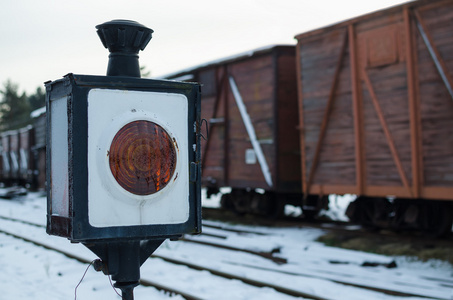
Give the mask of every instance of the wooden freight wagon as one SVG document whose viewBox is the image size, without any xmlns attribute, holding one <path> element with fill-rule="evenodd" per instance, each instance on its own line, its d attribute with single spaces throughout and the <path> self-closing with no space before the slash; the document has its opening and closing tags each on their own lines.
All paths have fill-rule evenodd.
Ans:
<svg viewBox="0 0 453 300">
<path fill-rule="evenodd" d="M 1 135 L 3 150 L 2 149 L 3 165 L 3 178 L 6 184 L 7 185 L 16 184 L 19 179 L 19 135 L 17 130 L 13 130 L 2 133 Z"/>
<path fill-rule="evenodd" d="M 10 145 L 9 136 L 5 132 L 0 135 L 2 147 L 1 149 L 2 165 L 2 166 L 1 170 L 2 174 L 1 178 L 4 185 L 8 185 L 11 177 L 10 171 L 11 173 L 11 163 L 10 159 L 9 150 Z"/>
<path fill-rule="evenodd" d="M 32 148 L 35 143 L 34 138 L 35 137 L 34 128 L 30 125 L 18 130 L 19 138 L 19 185 L 28 187 L 31 185 L 33 177 L 33 165 L 34 161 L 33 159 Z"/>
<path fill-rule="evenodd" d="M 451 230 L 451 202 L 453 195 L 453 1 L 430 1 L 411 2 L 296 36 L 297 42 L 297 67 L 301 137 L 303 192 L 308 195 L 352 193 L 360 196 L 348 212 L 352 219 L 375 225 L 383 221 L 398 227 L 415 227 L 431 230 Z M 386 196 L 391 196 L 396 199 L 389 202 Z"/>
<path fill-rule="evenodd" d="M 300 157 L 297 127 L 298 122 L 296 78 L 295 69 L 295 46 L 271 46 L 270 47 L 208 64 L 170 76 L 169 79 L 197 81 L 202 84 L 202 118 L 206 119 L 209 129 L 209 138 L 202 145 L 202 183 L 208 190 L 208 195 L 215 193 L 222 187 L 232 187 L 232 194 L 224 195 L 223 204 L 242 212 L 259 212 L 263 213 L 274 212 L 276 200 L 286 201 L 295 193 L 300 193 Z M 262 189 L 261 193 L 255 193 L 257 188 Z"/>
<path fill-rule="evenodd" d="M 33 158 L 33 163 L 32 167 L 33 173 L 33 178 L 31 186 L 31 189 L 36 190 L 44 190 L 46 185 L 46 108 L 44 107 L 31 112 L 31 116 L 33 123 L 34 130 L 35 136 L 35 143 L 32 148 Z"/>
</svg>

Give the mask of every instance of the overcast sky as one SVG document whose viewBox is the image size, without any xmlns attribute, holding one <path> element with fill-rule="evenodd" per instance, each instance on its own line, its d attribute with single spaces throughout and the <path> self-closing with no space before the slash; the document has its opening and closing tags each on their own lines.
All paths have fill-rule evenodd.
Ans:
<svg viewBox="0 0 453 300">
<path fill-rule="evenodd" d="M 19 84 L 19 90 L 32 93 L 47 80 L 56 80 L 68 73 L 99 75 L 105 75 L 108 58 L 108 50 L 103 47 L 96 33 L 95 26 L 114 19 L 127 19 L 136 21 L 154 30 L 153 37 L 145 50 L 140 52 L 140 64 L 151 72 L 151 77 L 157 77 L 206 62 L 269 45 L 280 44 L 295 44 L 294 36 L 301 33 L 383 8 L 407 2 L 407 0 L 197 0 L 186 1 L 180 0 L 129 0 L 125 1 L 107 0 L 0 0 L 0 84 L 2 89 L 7 79 Z"/>
</svg>

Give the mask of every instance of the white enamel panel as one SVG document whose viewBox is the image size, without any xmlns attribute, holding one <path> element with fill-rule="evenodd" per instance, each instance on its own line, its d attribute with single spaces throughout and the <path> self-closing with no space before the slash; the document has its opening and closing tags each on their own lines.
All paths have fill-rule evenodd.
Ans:
<svg viewBox="0 0 453 300">
<path fill-rule="evenodd" d="M 189 203 L 188 199 L 189 187 L 188 149 L 187 136 L 188 101 L 184 95 L 179 94 L 101 89 L 94 89 L 89 92 L 88 99 L 88 210 L 89 222 L 92 226 L 101 227 L 142 225 L 175 224 L 186 222 L 189 216 Z M 108 153 L 112 141 L 115 135 L 124 125 L 136 120 L 145 120 L 160 124 L 177 143 L 177 165 L 173 177 L 165 188 L 151 195 L 142 196 L 133 194 L 122 188 L 116 181 L 110 171 Z"/>
<path fill-rule="evenodd" d="M 52 215 L 67 217 L 69 216 L 68 176 L 68 126 L 67 103 L 67 96 L 50 101 L 51 129 L 51 189 L 51 195 Z"/>
</svg>

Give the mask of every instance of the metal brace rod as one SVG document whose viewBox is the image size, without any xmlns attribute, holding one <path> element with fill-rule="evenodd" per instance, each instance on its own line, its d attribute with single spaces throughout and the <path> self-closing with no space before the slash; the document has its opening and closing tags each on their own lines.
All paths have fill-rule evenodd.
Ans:
<svg viewBox="0 0 453 300">
<path fill-rule="evenodd" d="M 435 47 L 431 38 L 422 19 L 420 15 L 417 11 L 413 11 L 416 17 L 416 25 L 426 46 L 439 73 L 450 95 L 453 100 L 453 90 L 451 82 L 451 78 L 449 76 L 446 72 L 447 71 L 440 55 Z"/>
<path fill-rule="evenodd" d="M 396 166 L 402 182 L 411 197 L 413 196 L 412 191 L 410 187 L 400 158 L 396 147 L 391 135 L 390 130 L 385 119 L 384 115 L 373 87 L 369 77 L 366 70 L 364 68 L 362 71 L 362 76 L 371 98 L 375 109 L 379 119 L 387 141 L 390 150 L 395 164 Z"/>
<path fill-rule="evenodd" d="M 260 164 L 261 169 L 267 184 L 271 187 L 273 186 L 271 174 L 260 144 L 257 139 L 255 131 L 249 115 L 248 114 L 244 103 L 233 77 L 230 74 L 229 79 L 230 86 L 236 102 L 245 126 L 258 160 Z"/>
</svg>

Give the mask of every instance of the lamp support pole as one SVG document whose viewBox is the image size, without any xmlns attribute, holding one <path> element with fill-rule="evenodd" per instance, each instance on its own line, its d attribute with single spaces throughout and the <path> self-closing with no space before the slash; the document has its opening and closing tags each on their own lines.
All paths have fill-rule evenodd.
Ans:
<svg viewBox="0 0 453 300">
<path fill-rule="evenodd" d="M 122 241 L 85 243 L 83 244 L 101 259 L 96 261 L 94 266 L 97 271 L 103 271 L 104 274 L 110 275 L 115 282 L 114 287 L 121 289 L 123 300 L 133 300 L 133 289 L 139 284 L 140 276 L 140 267 L 153 252 L 162 244 L 165 239 L 158 239 L 154 240 L 128 240 Z M 152 37 L 153 30 L 142 25 L 134 21 L 124 20 L 114 20 L 96 26 L 98 36 L 103 44 L 110 52 L 107 72 L 107 76 L 115 76 L 140 77 L 139 57 L 138 52 L 146 47 Z"/>
</svg>

